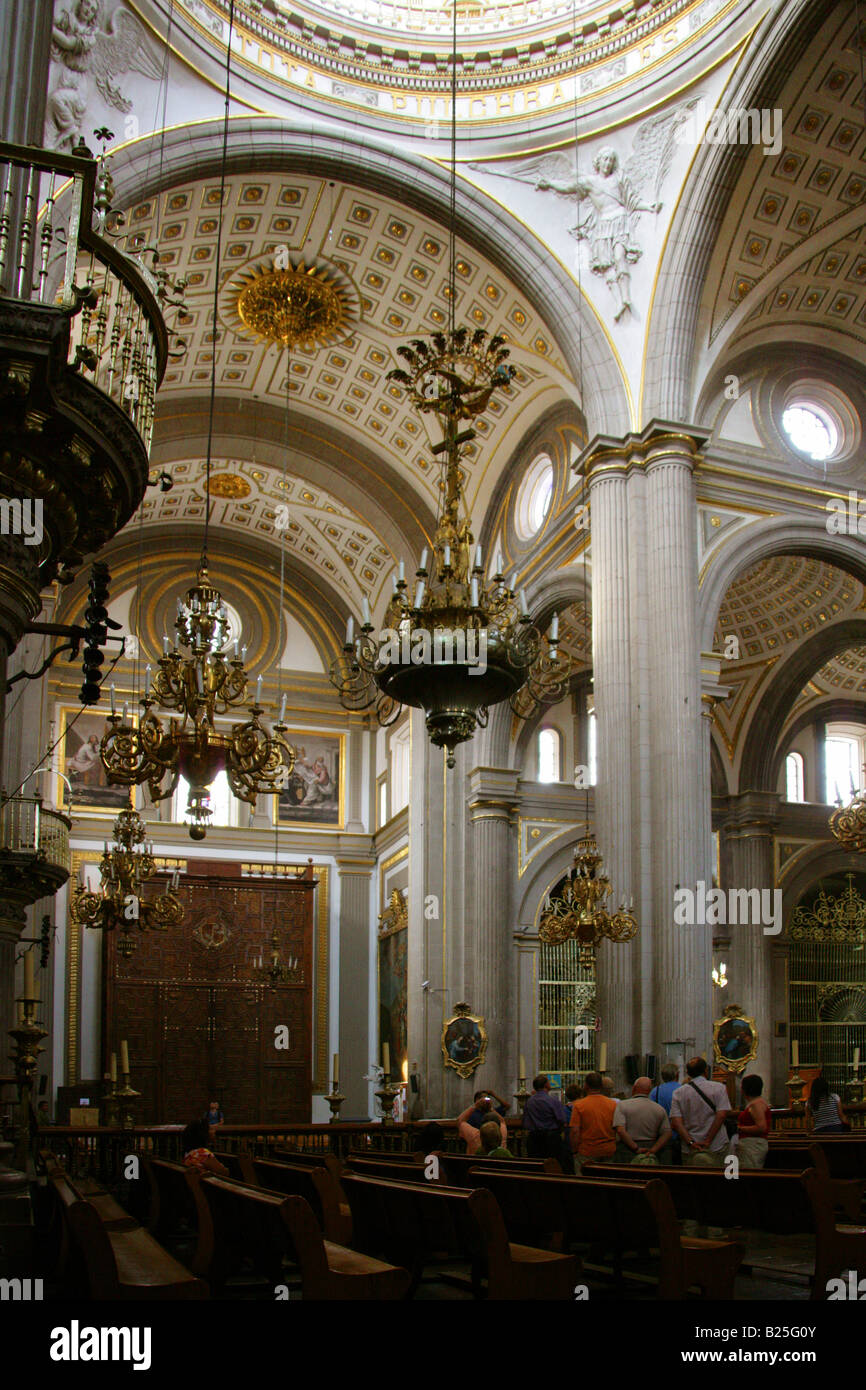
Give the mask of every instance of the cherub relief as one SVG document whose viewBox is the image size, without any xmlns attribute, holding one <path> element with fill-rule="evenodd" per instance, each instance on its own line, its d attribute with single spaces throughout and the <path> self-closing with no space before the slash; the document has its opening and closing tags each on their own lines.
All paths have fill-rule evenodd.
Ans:
<svg viewBox="0 0 866 1390">
<path fill-rule="evenodd" d="M 134 15 L 117 7 L 101 29 L 99 0 L 78 0 L 74 6 L 59 11 L 52 28 L 52 86 L 47 100 L 46 136 L 57 149 L 71 149 L 78 134 L 82 132 L 92 93 L 91 76 L 99 93 L 107 103 L 123 113 L 130 112 L 132 104 L 123 94 L 115 79 L 133 70 L 155 80 L 161 77 L 160 64 L 145 42 L 145 30 Z"/>
</svg>

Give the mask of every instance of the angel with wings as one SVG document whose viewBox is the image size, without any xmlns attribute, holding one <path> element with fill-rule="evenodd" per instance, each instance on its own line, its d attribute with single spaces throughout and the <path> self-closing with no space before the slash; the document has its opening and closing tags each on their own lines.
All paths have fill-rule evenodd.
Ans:
<svg viewBox="0 0 866 1390">
<path fill-rule="evenodd" d="M 108 104 L 125 113 L 131 110 L 131 104 L 114 80 L 132 70 L 156 80 L 161 78 L 161 66 L 146 44 L 144 27 L 130 12 L 117 7 L 104 28 L 99 27 L 99 0 L 78 0 L 72 8 L 61 10 L 52 26 L 52 64 L 56 72 L 56 80 L 48 98 L 47 119 L 52 131 L 54 148 L 70 149 L 84 122 L 91 94 L 90 79 L 92 75 L 99 93 Z"/>
<path fill-rule="evenodd" d="M 673 159 L 677 129 L 695 103 L 691 101 L 642 123 L 635 134 L 632 154 L 621 169 L 619 155 L 609 146 L 599 150 L 592 161 L 593 174 L 576 171 L 573 157 L 560 152 L 527 160 L 507 175 L 533 184 L 536 189 L 550 191 L 588 203 L 588 213 L 568 230 L 578 239 L 589 243 L 590 270 L 604 279 L 614 299 L 614 316 L 617 323 L 632 312 L 630 271 L 644 253 L 636 235 L 641 212 L 657 215 L 664 207 L 658 196 Z"/>
</svg>

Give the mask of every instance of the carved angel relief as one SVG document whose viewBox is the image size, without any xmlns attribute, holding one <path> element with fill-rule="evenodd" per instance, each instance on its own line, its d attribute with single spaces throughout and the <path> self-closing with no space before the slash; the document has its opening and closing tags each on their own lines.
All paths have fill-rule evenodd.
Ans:
<svg viewBox="0 0 866 1390">
<path fill-rule="evenodd" d="M 133 106 L 115 80 L 133 71 L 158 81 L 162 74 L 160 63 L 145 40 L 145 29 L 135 16 L 121 7 L 116 7 L 101 28 L 99 0 L 78 0 L 73 6 L 61 9 L 55 18 L 52 31 L 51 87 L 47 101 L 46 140 L 56 149 L 71 149 L 78 134 L 82 133 L 92 96 L 91 80 L 104 101 L 122 113 L 128 113 Z"/>
<path fill-rule="evenodd" d="M 622 165 L 618 153 L 609 145 L 598 151 L 593 160 L 591 174 L 576 166 L 574 154 L 563 151 L 514 162 L 505 169 L 497 165 L 495 172 L 586 205 L 586 209 L 569 231 L 578 241 L 587 243 L 590 271 L 604 279 L 614 300 L 614 319 L 620 323 L 632 313 L 630 271 L 644 253 L 637 233 L 642 212 L 656 215 L 662 211 L 661 189 L 672 163 L 677 142 L 677 130 L 687 119 L 697 100 L 691 100 L 640 123 L 634 135 L 631 153 Z"/>
</svg>

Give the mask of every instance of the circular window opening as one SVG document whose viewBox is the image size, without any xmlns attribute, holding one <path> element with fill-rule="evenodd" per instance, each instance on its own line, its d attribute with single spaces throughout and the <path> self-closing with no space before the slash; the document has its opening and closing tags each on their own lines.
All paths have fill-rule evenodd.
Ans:
<svg viewBox="0 0 866 1390">
<path fill-rule="evenodd" d="M 787 407 L 782 416 L 782 426 L 792 446 L 798 451 L 819 462 L 833 458 L 839 450 L 840 432 L 835 422 L 828 412 L 809 402 L 797 401 Z"/>
<path fill-rule="evenodd" d="M 524 541 L 532 540 L 542 526 L 552 501 L 554 477 L 552 460 L 548 454 L 542 452 L 533 460 L 521 484 L 518 495 L 515 516 L 515 529 L 519 538 Z"/>
</svg>

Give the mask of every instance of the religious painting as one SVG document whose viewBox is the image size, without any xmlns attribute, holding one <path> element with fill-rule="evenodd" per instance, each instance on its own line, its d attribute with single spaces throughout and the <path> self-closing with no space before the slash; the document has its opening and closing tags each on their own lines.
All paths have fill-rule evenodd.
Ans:
<svg viewBox="0 0 866 1390">
<path fill-rule="evenodd" d="M 744 1015 L 739 1005 L 732 1005 L 727 1008 L 723 1017 L 714 1022 L 714 1054 L 716 1064 L 730 1071 L 738 1073 L 743 1071 L 750 1061 L 757 1055 L 758 1039 L 755 1020 Z"/>
<path fill-rule="evenodd" d="M 296 751 L 296 760 L 286 786 L 279 796 L 279 819 L 281 823 L 289 822 L 315 826 L 342 826 L 344 797 L 343 784 L 343 736 L 308 730 L 289 730 L 285 736 Z"/>
<path fill-rule="evenodd" d="M 110 784 L 100 758 L 100 744 L 106 728 L 105 715 L 99 712 L 64 710 L 64 733 L 61 742 L 61 795 L 59 803 L 68 809 L 79 810 L 86 808 L 115 816 L 128 805 L 130 790 L 127 786 Z"/>
<path fill-rule="evenodd" d="M 407 1017 L 408 1000 L 407 977 L 408 913 L 405 894 L 395 889 L 391 894 L 388 906 L 379 918 L 378 957 L 379 1055 L 381 1057 L 383 1044 L 388 1043 L 392 1077 L 401 1078 L 408 1059 Z"/>
<path fill-rule="evenodd" d="M 484 1062 L 488 1039 L 484 1018 L 470 1014 L 470 1005 L 466 1002 L 460 1002 L 455 1007 L 455 1015 L 446 1021 L 443 1028 L 441 1041 L 444 1065 L 455 1069 L 463 1079 L 468 1079 L 474 1070 Z"/>
</svg>

